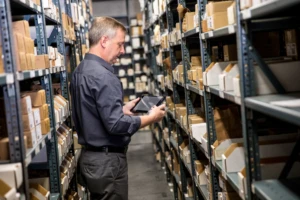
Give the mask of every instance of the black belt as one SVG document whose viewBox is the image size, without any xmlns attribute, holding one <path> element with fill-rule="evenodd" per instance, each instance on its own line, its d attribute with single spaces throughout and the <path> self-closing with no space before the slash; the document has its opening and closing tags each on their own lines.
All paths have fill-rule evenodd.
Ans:
<svg viewBox="0 0 300 200">
<path fill-rule="evenodd" d="M 129 147 L 119 147 L 107 146 L 97 147 L 86 145 L 84 145 L 83 148 L 89 151 L 100 152 L 104 152 L 109 153 L 107 152 L 118 153 L 126 153 L 128 148 Z"/>
</svg>

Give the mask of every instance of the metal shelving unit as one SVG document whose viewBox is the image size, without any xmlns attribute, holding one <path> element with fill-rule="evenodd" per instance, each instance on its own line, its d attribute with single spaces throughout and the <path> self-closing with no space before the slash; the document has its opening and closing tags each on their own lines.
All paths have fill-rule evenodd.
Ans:
<svg viewBox="0 0 300 200">
<path fill-rule="evenodd" d="M 53 4 L 58 8 L 60 14 L 55 18 L 46 14 L 44 11 L 42 1 L 40 7 L 29 0 L 24 1 L 16 0 L 4 0 L 0 6 L 2 20 L 1 27 L 3 60 L 5 73 L 0 74 L 0 84 L 5 102 L 5 111 L 8 131 L 10 159 L 9 162 L 14 163 L 22 163 L 23 182 L 21 187 L 16 189 L 25 199 L 29 199 L 29 187 L 28 170 L 48 170 L 50 182 L 49 181 L 50 191 L 50 199 L 62 199 L 61 190 L 59 163 L 56 130 L 55 126 L 54 109 L 52 86 L 52 78 L 56 77 L 60 83 L 61 94 L 69 101 L 68 82 L 68 78 L 66 70 L 66 53 L 65 48 L 69 45 L 75 49 L 74 45 L 82 39 L 82 33 L 78 34 L 79 39 L 75 43 L 69 39 L 65 38 L 62 29 L 61 3 L 65 3 L 66 10 L 69 11 L 70 3 L 62 0 L 53 0 Z M 52 67 L 48 69 L 40 69 L 17 72 L 16 62 L 13 55 L 15 54 L 12 38 L 12 18 L 16 15 L 27 15 L 23 19 L 28 20 L 30 25 L 35 27 L 37 33 L 37 37 L 35 42 L 37 47 L 37 54 L 48 54 L 48 46 L 54 45 L 64 57 L 65 63 L 61 66 Z M 33 148 L 25 149 L 23 137 L 23 132 L 20 102 L 20 86 L 24 81 L 28 82 L 38 80 L 42 87 L 46 92 L 46 101 L 49 106 L 49 114 L 51 131 L 43 136 Z M 46 35 L 46 25 L 53 25 L 56 26 L 48 39 Z M 77 181 L 75 177 L 70 184 L 73 190 L 77 191 Z M 38 157 L 46 158 L 45 163 L 40 163 L 40 168 L 34 165 L 39 162 Z M 64 121 L 70 128 L 72 126 L 69 114 Z M 74 155 L 73 144 L 68 147 L 70 153 Z M 72 68 L 76 68 L 76 62 L 72 62 Z M 81 50 L 81 44 L 76 47 Z"/>
<path fill-rule="evenodd" d="M 242 199 L 252 199 L 256 198 L 263 199 L 299 199 L 299 193 L 294 186 L 299 186 L 299 179 L 291 180 L 272 180 L 260 181 L 260 174 L 258 142 L 258 132 L 256 128 L 256 122 L 261 116 L 272 117 L 299 127 L 300 123 L 300 113 L 299 106 L 289 107 L 279 105 L 277 101 L 300 100 L 300 95 L 299 91 L 295 93 L 284 93 L 277 81 L 267 68 L 267 65 L 256 51 L 252 44 L 252 39 L 254 32 L 273 30 L 282 30 L 300 27 L 299 20 L 289 16 L 297 16 L 297 10 L 299 10 L 300 2 L 296 0 L 289 0 L 285 1 L 275 0 L 266 1 L 257 6 L 246 9 L 240 11 L 240 0 L 236 0 L 236 23 L 211 31 L 202 33 L 201 20 L 206 8 L 207 0 L 187 1 L 166 1 L 166 12 L 156 17 L 152 17 L 152 7 L 153 1 L 145 1 L 145 16 L 146 22 L 145 33 L 149 40 L 153 35 L 154 25 L 160 25 L 162 34 L 166 29 L 170 34 L 175 22 L 179 22 L 182 31 L 182 23 L 178 16 L 176 8 L 179 3 L 193 11 L 194 4 L 198 3 L 198 13 L 200 26 L 184 33 L 181 31 L 179 42 L 173 43 L 169 42 L 169 48 L 161 49 L 163 59 L 170 55 L 172 71 L 178 65 L 174 55 L 174 49 L 180 46 L 182 53 L 182 64 L 184 68 L 184 83 L 173 80 L 173 87 L 164 86 L 160 89 L 157 85 L 156 75 L 166 75 L 166 68 L 156 63 L 156 56 L 161 44 L 148 42 L 149 49 L 147 52 L 149 56 L 147 64 L 151 67 L 151 77 L 156 88 L 154 95 L 165 94 L 172 96 L 174 104 L 184 101 L 187 109 L 187 115 L 195 113 L 190 96 L 195 94 L 204 99 L 205 115 L 208 135 L 207 142 L 207 153 L 203 148 L 202 144 L 191 136 L 187 128 L 182 125 L 172 112 L 168 110 L 166 119 L 169 124 L 163 125 L 171 131 L 171 124 L 176 127 L 179 146 L 185 137 L 190 140 L 191 163 L 202 153 L 208 158 L 212 189 L 209 196 L 206 186 L 199 186 L 195 177 L 195 170 L 193 165 L 189 166 L 184 162 L 177 144 L 169 132 L 170 148 L 176 150 L 180 164 L 181 176 L 175 175 L 172 171 L 174 183 L 174 198 L 178 199 L 177 186 L 182 190 L 186 185 L 186 177 L 191 175 L 194 180 L 194 199 L 206 199 L 210 196 L 214 199 L 218 199 L 218 194 L 220 190 L 218 177 L 220 173 Z M 213 153 L 210 147 L 218 139 L 215 127 L 213 109 L 219 105 L 232 105 L 240 108 L 245 154 L 245 160 L 247 184 L 245 193 L 240 192 L 238 180 L 238 173 L 227 173 L 223 171 L 221 161 L 214 162 L 212 158 Z M 190 49 L 195 48 L 192 43 L 199 43 L 200 54 L 202 59 L 202 71 L 204 72 L 211 62 L 211 46 L 215 46 L 233 43 L 237 45 L 240 80 L 241 96 L 236 96 L 233 91 L 222 91 L 218 85 L 206 86 L 202 90 L 191 84 L 187 78 L 187 70 L 189 70 Z M 261 68 L 265 75 L 279 92 L 275 94 L 256 96 L 254 86 L 255 86 L 253 61 Z M 296 157 L 293 156 L 300 152 L 298 142 L 284 170 L 285 174 L 291 166 Z"/>
</svg>

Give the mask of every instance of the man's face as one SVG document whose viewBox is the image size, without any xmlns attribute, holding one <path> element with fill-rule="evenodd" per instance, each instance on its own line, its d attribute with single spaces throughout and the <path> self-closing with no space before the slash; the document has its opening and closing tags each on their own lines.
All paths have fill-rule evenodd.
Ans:
<svg viewBox="0 0 300 200">
<path fill-rule="evenodd" d="M 117 29 L 115 37 L 111 38 L 108 45 L 106 50 L 108 59 L 108 61 L 110 64 L 114 64 L 117 60 L 119 56 L 125 53 L 124 45 L 125 41 L 125 31 L 124 33 L 121 29 Z"/>
</svg>

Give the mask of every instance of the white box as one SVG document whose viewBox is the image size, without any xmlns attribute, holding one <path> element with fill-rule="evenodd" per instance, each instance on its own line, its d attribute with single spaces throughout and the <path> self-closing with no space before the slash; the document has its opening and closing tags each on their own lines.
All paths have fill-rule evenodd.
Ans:
<svg viewBox="0 0 300 200">
<path fill-rule="evenodd" d="M 192 134 L 193 138 L 194 138 L 199 142 L 201 143 L 202 142 L 201 139 L 207 131 L 207 128 L 206 123 L 201 123 L 199 124 L 192 124 L 191 127 Z"/>
<path fill-rule="evenodd" d="M 140 47 L 141 46 L 140 39 L 138 38 L 132 38 L 132 47 L 135 48 Z"/>
<path fill-rule="evenodd" d="M 235 1 L 232 5 L 227 8 L 227 12 L 228 24 L 231 25 L 235 24 L 236 22 L 236 4 Z"/>
<path fill-rule="evenodd" d="M 39 108 L 33 108 L 32 111 L 33 115 L 34 123 L 36 126 L 41 123 L 40 111 Z"/>
<path fill-rule="evenodd" d="M 0 179 L 0 185 L 3 187 L 0 187 L 0 199 L 9 200 L 17 200 L 21 199 L 17 196 L 16 189 L 17 188 L 11 187 L 4 181 L 5 180 Z"/>
<path fill-rule="evenodd" d="M 220 142 L 217 140 L 215 141 L 213 145 L 211 145 L 213 157 L 215 161 L 220 160 L 222 160 L 222 154 L 224 154 L 224 152 L 228 149 L 231 144 L 236 143 L 243 143 L 243 138 L 236 138 L 232 139 L 227 139 L 221 142 Z"/>
<path fill-rule="evenodd" d="M 291 62 L 275 63 L 268 64 L 268 65 L 270 69 L 286 91 L 287 92 L 295 92 L 300 91 L 300 84 L 297 84 L 293 81 L 289 81 L 292 80 L 298 80 L 298 76 L 300 73 L 300 61 L 295 61 Z M 255 72 L 256 91 L 257 95 L 263 95 L 275 93 L 277 92 L 269 80 L 258 66 L 254 66 Z"/>
<path fill-rule="evenodd" d="M 206 137 L 208 137 L 206 132 L 201 138 L 201 145 L 205 152 L 207 153 L 208 151 L 208 141 Z"/>
<path fill-rule="evenodd" d="M 226 71 L 227 67 L 223 72 L 223 73 L 219 75 L 219 89 L 222 91 L 230 91 L 234 90 L 233 82 L 233 78 L 239 75 L 239 68 L 237 64 L 234 64 L 230 71 Z"/>
<path fill-rule="evenodd" d="M 23 114 L 27 114 L 32 112 L 32 106 L 31 97 L 28 95 L 24 96 L 21 97 L 22 115 Z"/>
<path fill-rule="evenodd" d="M 238 172 L 242 170 L 245 166 L 244 148 L 242 143 L 235 143 L 230 145 L 230 146 L 225 152 L 222 156 L 222 161 L 223 171 L 228 173 L 233 172 Z M 269 144 L 265 144 L 259 145 L 260 158 L 267 158 L 278 157 L 289 156 L 295 144 L 295 142 L 291 143 L 291 142 L 277 144 L 273 144 L 270 142 Z"/>
<path fill-rule="evenodd" d="M 36 125 L 35 129 L 37 141 L 41 140 L 42 138 L 42 134 L 41 125 L 39 124 L 37 125 Z"/>
<path fill-rule="evenodd" d="M 234 77 L 233 80 L 233 85 L 234 95 L 238 97 L 241 97 L 240 83 L 240 79 L 238 75 L 237 77 Z"/>
<path fill-rule="evenodd" d="M 219 85 L 219 81 L 218 77 L 226 67 L 231 62 L 216 62 L 209 70 L 209 68 L 204 72 L 203 73 L 203 84 L 207 86 L 218 85 Z"/>
<path fill-rule="evenodd" d="M 7 183 L 11 188 L 19 188 L 21 185 L 23 181 L 22 168 L 22 167 L 21 163 L 13 163 L 11 164 L 1 164 L 0 171 L 0 179 L 1 179 Z"/>
<path fill-rule="evenodd" d="M 205 172 L 205 170 L 203 170 L 199 175 L 198 172 L 196 172 L 197 174 L 198 181 L 199 185 L 207 185 L 207 178 Z"/>
</svg>

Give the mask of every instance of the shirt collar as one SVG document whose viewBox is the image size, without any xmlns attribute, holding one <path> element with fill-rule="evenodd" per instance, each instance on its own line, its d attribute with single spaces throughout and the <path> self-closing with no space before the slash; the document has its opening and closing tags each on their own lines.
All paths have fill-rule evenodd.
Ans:
<svg viewBox="0 0 300 200">
<path fill-rule="evenodd" d="M 84 59 L 93 60 L 99 62 L 100 65 L 104 67 L 111 72 L 114 73 L 114 69 L 111 64 L 110 64 L 100 57 L 96 55 L 90 53 L 86 53 L 84 57 Z"/>
</svg>

